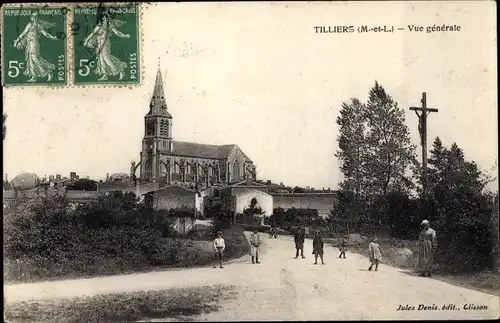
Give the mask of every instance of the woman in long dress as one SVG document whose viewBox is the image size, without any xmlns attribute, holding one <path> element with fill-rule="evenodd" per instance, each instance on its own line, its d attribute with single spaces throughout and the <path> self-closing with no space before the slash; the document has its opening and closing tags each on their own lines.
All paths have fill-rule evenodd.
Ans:
<svg viewBox="0 0 500 323">
<path fill-rule="evenodd" d="M 429 221 L 423 220 L 421 226 L 421 230 L 419 238 L 419 248 L 418 267 L 419 275 L 424 276 L 431 277 L 431 272 L 434 259 L 434 255 L 437 248 L 437 238 L 436 233 L 429 225 Z"/>
<path fill-rule="evenodd" d="M 35 82 L 37 78 L 42 78 L 47 77 L 47 81 L 51 81 L 53 72 L 56 66 L 40 56 L 40 47 L 39 42 L 40 34 L 51 40 L 57 40 L 57 38 L 46 31 L 46 29 L 55 26 L 55 24 L 45 21 L 39 19 L 36 12 L 31 15 L 31 21 L 26 26 L 22 33 L 15 39 L 13 46 L 18 49 L 25 51 L 25 62 L 26 66 L 23 75 L 30 77 L 28 82 Z"/>
<path fill-rule="evenodd" d="M 119 75 L 119 80 L 122 80 L 124 76 L 124 71 L 127 66 L 127 64 L 111 54 L 111 37 L 112 33 L 121 38 L 130 39 L 130 34 L 124 34 L 116 29 L 121 26 L 126 22 L 115 19 L 110 19 L 106 16 L 103 16 L 100 22 L 95 27 L 91 33 L 84 40 L 84 46 L 94 49 L 97 60 L 94 74 L 101 76 L 98 80 L 101 81 L 107 80 L 109 76 L 114 76 Z"/>
</svg>

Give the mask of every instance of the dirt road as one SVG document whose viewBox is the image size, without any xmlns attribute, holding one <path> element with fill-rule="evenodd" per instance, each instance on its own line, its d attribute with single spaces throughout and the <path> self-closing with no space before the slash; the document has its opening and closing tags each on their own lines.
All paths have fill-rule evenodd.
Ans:
<svg viewBox="0 0 500 323">
<path fill-rule="evenodd" d="M 128 275 L 66 281 L 29 284 L 5 285 L 4 292 L 7 302 L 59 297 L 89 296 L 103 293 L 166 289 L 172 287 L 205 286 L 216 284 L 236 286 L 237 298 L 224 300 L 220 311 L 193 318 L 198 321 L 259 320 L 317 320 L 414 319 L 424 320 L 439 319 L 486 319 L 499 318 L 499 297 L 451 285 L 432 279 L 413 276 L 400 269 L 381 265 L 378 272 L 368 271 L 368 260 L 363 256 L 348 253 L 346 260 L 337 258 L 338 252 L 336 248 L 325 246 L 325 265 L 313 265 L 312 242 L 306 239 L 304 259 L 294 259 L 294 245 L 291 237 L 280 237 L 271 240 L 266 235 L 262 235 L 261 265 L 252 265 L 248 257 L 229 262 L 223 269 L 205 268 L 184 269 Z M 408 309 L 398 310 L 400 306 Z"/>
</svg>

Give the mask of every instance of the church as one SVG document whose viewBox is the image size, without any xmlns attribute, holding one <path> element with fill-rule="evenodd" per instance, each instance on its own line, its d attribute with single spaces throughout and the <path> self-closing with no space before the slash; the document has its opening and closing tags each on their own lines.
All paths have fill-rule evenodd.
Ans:
<svg viewBox="0 0 500 323">
<path fill-rule="evenodd" d="M 145 116 L 145 128 L 140 157 L 140 182 L 156 182 L 167 185 L 177 184 L 200 190 L 221 183 L 227 184 L 240 182 L 249 179 L 256 181 L 256 168 L 251 160 L 236 144 L 216 145 L 187 142 L 173 140 L 173 117 L 169 112 L 165 96 L 161 71 L 158 69 L 151 100 L 149 106 L 149 111 Z"/>
<path fill-rule="evenodd" d="M 140 191 L 139 195 L 143 195 L 158 209 L 174 209 L 184 207 L 193 209 L 199 214 L 203 214 L 205 208 L 215 203 L 221 203 L 224 210 L 235 215 L 242 212 L 250 203 L 252 199 L 257 199 L 260 208 L 264 210 L 264 216 L 270 216 L 273 209 L 272 197 L 268 192 L 267 186 L 256 181 L 256 168 L 252 160 L 236 144 L 218 145 L 179 141 L 173 140 L 173 118 L 169 111 L 164 91 L 162 75 L 160 69 L 158 69 L 148 111 L 144 118 L 144 132 L 139 164 L 132 163 L 130 178 L 136 182 Z M 139 178 L 134 177 L 138 167 L 140 174 Z"/>
</svg>

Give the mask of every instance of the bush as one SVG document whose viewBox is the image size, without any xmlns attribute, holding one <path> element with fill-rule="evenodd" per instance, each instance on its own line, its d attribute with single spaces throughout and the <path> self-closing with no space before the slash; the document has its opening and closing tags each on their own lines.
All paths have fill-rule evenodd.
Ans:
<svg viewBox="0 0 500 323">
<path fill-rule="evenodd" d="M 240 257 L 250 252 L 250 246 L 249 242 L 244 233 L 244 229 L 234 226 L 223 231 L 223 237 L 225 240 L 226 247 L 225 254 L 226 259 L 229 258 L 235 258 Z"/>
<path fill-rule="evenodd" d="M 168 213 L 156 211 L 138 202 L 133 194 L 114 192 L 91 203 L 75 206 L 63 196 L 37 198 L 32 200 L 20 199 L 4 207 L 4 279 L 8 281 L 25 281 L 58 277 L 76 277 L 107 274 L 116 274 L 162 266 L 188 266 L 205 264 L 213 260 L 212 235 L 208 241 L 198 243 L 178 238 Z M 241 232 L 236 234 L 232 229 L 228 229 L 225 237 L 228 245 L 228 257 L 241 255 L 245 247 L 246 238 Z M 187 210 L 174 210 L 176 215 Z"/>
</svg>

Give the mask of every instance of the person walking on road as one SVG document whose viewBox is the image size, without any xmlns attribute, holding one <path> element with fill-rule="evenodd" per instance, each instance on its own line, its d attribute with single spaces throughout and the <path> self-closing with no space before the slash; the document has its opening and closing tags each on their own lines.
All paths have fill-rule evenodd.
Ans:
<svg viewBox="0 0 500 323">
<path fill-rule="evenodd" d="M 257 231 L 258 230 L 253 230 L 255 231 L 250 235 L 250 241 L 251 247 L 250 251 L 251 251 L 252 264 L 256 264 L 254 263 L 260 264 L 259 259 L 260 237 Z"/>
<path fill-rule="evenodd" d="M 340 252 L 339 258 L 342 258 L 342 255 L 345 260 L 346 258 L 347 242 L 347 235 L 342 241 L 340 247 L 339 246 Z"/>
<path fill-rule="evenodd" d="M 321 234 L 319 230 L 318 230 L 315 232 L 315 236 L 313 240 L 313 253 L 315 257 L 315 263 L 313 264 L 317 264 L 318 256 L 319 256 L 323 265 L 325 264 L 323 258 L 323 250 L 324 244 L 322 239 Z"/>
<path fill-rule="evenodd" d="M 305 258 L 303 249 L 304 249 L 305 234 L 305 230 L 304 229 L 299 227 L 296 231 L 294 237 L 295 246 L 296 250 L 296 254 L 295 258 L 296 260 L 299 256 L 299 250 L 301 255 L 301 256 L 303 259 Z"/>
<path fill-rule="evenodd" d="M 225 241 L 222 236 L 222 232 L 218 230 L 217 237 L 214 241 L 216 264 L 214 264 L 214 268 L 218 267 L 217 266 L 217 261 L 219 264 L 220 268 L 223 268 L 222 264 L 223 254 L 223 253 L 225 249 Z"/>
<path fill-rule="evenodd" d="M 375 271 L 378 271 L 378 265 L 382 258 L 380 247 L 378 243 L 377 237 L 373 237 L 371 242 L 369 244 L 369 257 L 371 264 L 368 269 L 370 272 L 372 269 L 373 265 L 375 265 Z"/>
<path fill-rule="evenodd" d="M 434 255 L 437 248 L 437 238 L 436 233 L 430 226 L 428 220 L 423 220 L 421 224 L 421 230 L 419 238 L 419 245 L 418 268 L 419 276 L 426 277 L 431 277 L 431 272 L 434 259 Z"/>
</svg>

